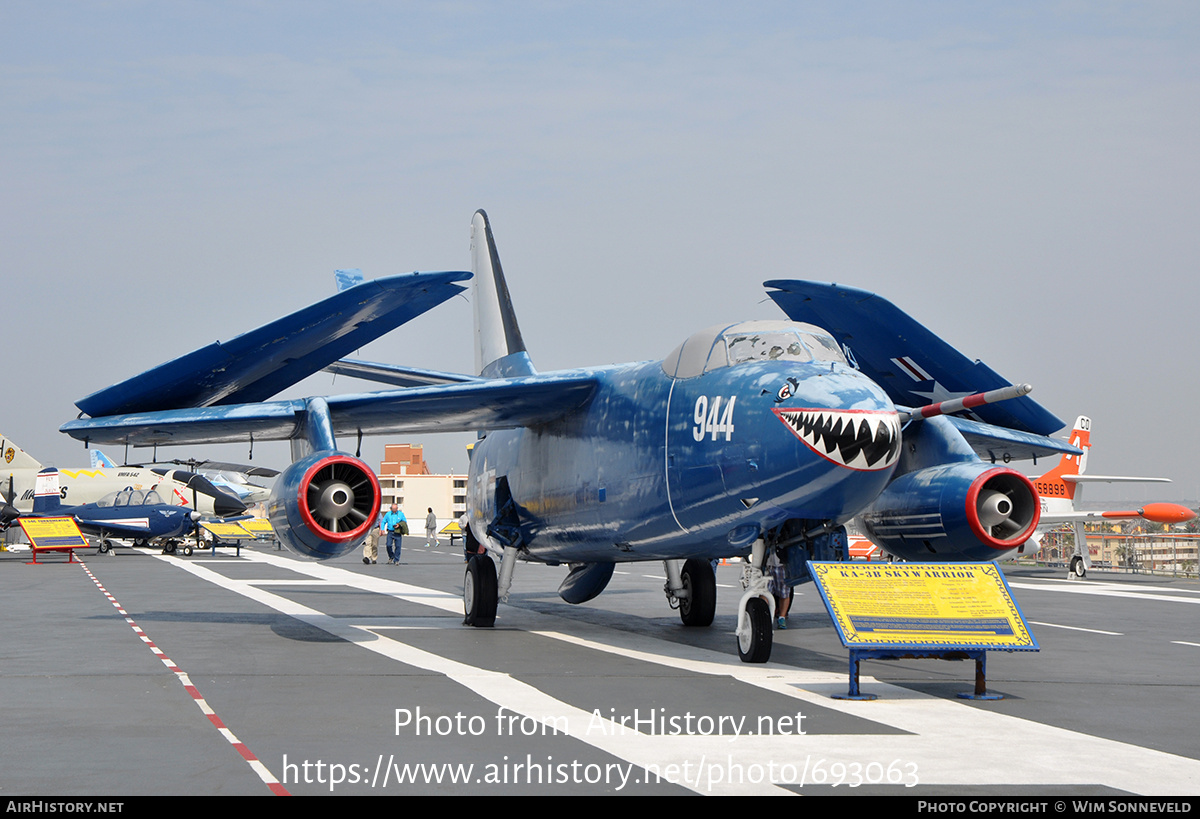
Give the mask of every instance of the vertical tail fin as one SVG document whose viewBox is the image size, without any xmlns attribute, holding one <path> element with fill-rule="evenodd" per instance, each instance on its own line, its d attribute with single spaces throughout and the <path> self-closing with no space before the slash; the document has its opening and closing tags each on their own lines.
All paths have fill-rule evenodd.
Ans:
<svg viewBox="0 0 1200 819">
<path fill-rule="evenodd" d="M 91 461 L 91 465 L 93 469 L 117 468 L 117 465 L 101 451 L 97 449 L 90 449 Z"/>
<path fill-rule="evenodd" d="M 338 269 L 334 271 L 335 284 L 338 292 L 342 292 L 353 287 L 363 283 L 365 280 L 361 269 L 356 268 L 352 269 Z"/>
<path fill-rule="evenodd" d="M 1066 454 L 1062 455 L 1057 465 L 1034 481 L 1035 488 L 1043 499 L 1065 499 L 1072 502 L 1076 499 L 1078 483 L 1066 480 L 1064 476 L 1077 476 L 1085 473 L 1090 445 L 1090 418 L 1080 415 L 1076 421 L 1068 443 L 1083 450 L 1083 454 L 1078 456 Z"/>
<path fill-rule="evenodd" d="M 509 377 L 535 374 L 535 370 L 525 348 L 504 276 L 487 215 L 482 209 L 473 215 L 471 226 L 471 241 L 477 374 L 487 377 Z"/>
<path fill-rule="evenodd" d="M 60 482 L 58 468 L 50 467 L 41 470 L 36 477 L 33 511 L 34 515 L 52 515 L 58 512 L 61 507 Z"/>
<path fill-rule="evenodd" d="M 0 456 L 3 460 L 2 469 L 40 469 L 43 465 L 8 439 L 0 434 Z"/>
</svg>

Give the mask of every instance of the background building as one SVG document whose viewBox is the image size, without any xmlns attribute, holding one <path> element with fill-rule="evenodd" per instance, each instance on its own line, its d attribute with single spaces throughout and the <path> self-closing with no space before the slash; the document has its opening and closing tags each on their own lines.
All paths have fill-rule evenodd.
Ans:
<svg viewBox="0 0 1200 819">
<path fill-rule="evenodd" d="M 409 520 L 410 530 L 413 534 L 424 534 L 423 522 L 428 508 L 432 508 L 439 519 L 439 528 L 451 519 L 458 518 L 466 511 L 466 496 L 467 476 L 463 474 L 432 474 L 424 459 L 422 445 L 399 444 L 385 446 L 384 458 L 378 472 L 384 510 L 392 503 L 398 504 Z"/>
</svg>

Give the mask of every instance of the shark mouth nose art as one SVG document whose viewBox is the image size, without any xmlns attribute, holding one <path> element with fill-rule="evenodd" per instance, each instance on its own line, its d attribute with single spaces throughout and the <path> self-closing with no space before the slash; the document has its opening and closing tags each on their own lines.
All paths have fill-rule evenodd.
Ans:
<svg viewBox="0 0 1200 819">
<path fill-rule="evenodd" d="M 845 467 L 857 470 L 880 470 L 892 466 L 899 457 L 901 439 L 899 417 L 894 411 L 865 411 L 818 409 L 787 409 L 773 408 L 773 412 L 794 434 L 812 450 L 826 459 Z"/>
</svg>

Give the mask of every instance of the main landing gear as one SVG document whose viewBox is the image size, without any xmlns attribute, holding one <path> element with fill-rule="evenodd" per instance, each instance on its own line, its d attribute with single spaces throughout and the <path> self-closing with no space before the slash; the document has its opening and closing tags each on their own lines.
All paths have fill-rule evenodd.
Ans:
<svg viewBox="0 0 1200 819">
<path fill-rule="evenodd" d="M 480 546 L 469 527 L 465 534 L 467 550 L 470 554 L 465 571 L 463 592 L 464 608 L 464 625 L 479 627 L 494 627 L 498 602 L 507 599 L 518 549 L 514 543 L 506 542 L 504 546 L 501 567 L 498 577 L 495 563 L 487 553 L 476 553 Z M 493 527 L 489 527 L 488 534 L 494 536 Z"/>
<path fill-rule="evenodd" d="M 173 539 L 166 542 L 163 546 L 162 554 L 175 555 L 181 551 L 186 556 L 191 556 L 194 550 L 192 545 L 188 543 L 183 543 L 181 548 L 181 542 Z"/>
<path fill-rule="evenodd" d="M 663 561 L 668 578 L 664 591 L 672 608 L 678 607 L 683 625 L 691 627 L 708 627 L 713 623 L 716 607 L 716 590 L 715 573 L 710 561 L 697 558 L 692 558 L 685 561 L 673 560 Z"/>
<path fill-rule="evenodd" d="M 468 561 L 465 574 L 463 595 L 465 615 L 463 625 L 479 627 L 493 627 L 498 603 L 496 568 L 492 559 L 487 554 L 474 554 Z"/>
</svg>

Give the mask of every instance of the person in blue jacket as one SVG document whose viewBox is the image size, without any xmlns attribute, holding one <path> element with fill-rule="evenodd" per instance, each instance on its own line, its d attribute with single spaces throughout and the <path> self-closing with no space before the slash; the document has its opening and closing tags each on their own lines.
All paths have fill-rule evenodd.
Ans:
<svg viewBox="0 0 1200 819">
<path fill-rule="evenodd" d="M 394 502 L 387 513 L 383 514 L 381 526 L 381 534 L 386 534 L 386 548 L 390 564 L 398 564 L 402 545 L 402 536 L 408 532 L 408 525 L 405 515 Z"/>
</svg>

